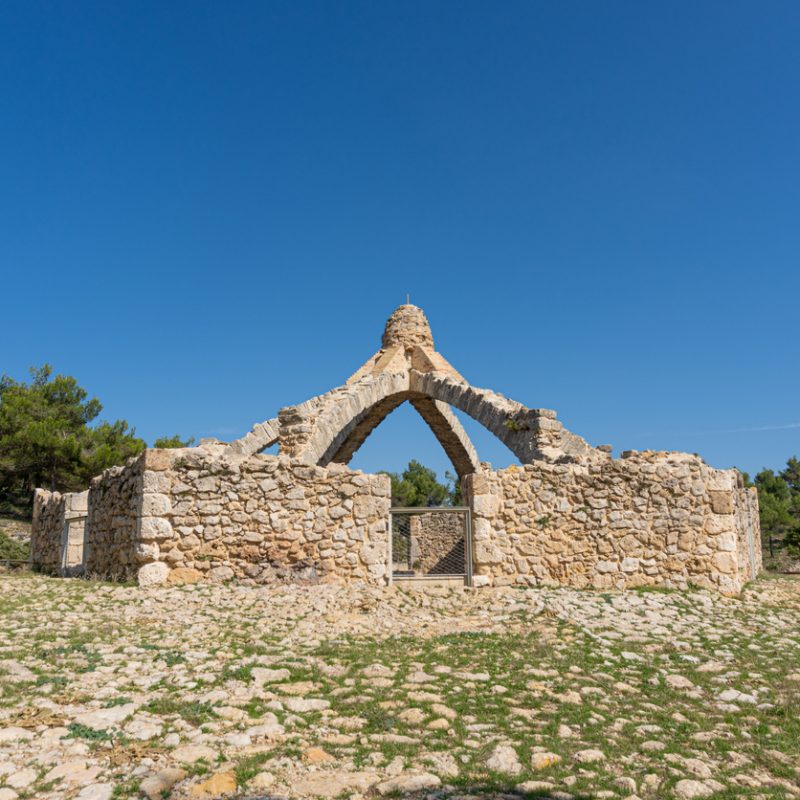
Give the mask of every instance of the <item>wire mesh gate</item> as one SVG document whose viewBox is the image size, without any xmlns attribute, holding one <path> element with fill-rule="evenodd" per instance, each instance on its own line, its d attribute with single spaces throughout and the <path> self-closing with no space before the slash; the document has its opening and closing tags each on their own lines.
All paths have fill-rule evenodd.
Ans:
<svg viewBox="0 0 800 800">
<path fill-rule="evenodd" d="M 466 507 L 417 508 L 392 508 L 390 515 L 390 547 L 389 560 L 391 580 L 462 577 L 467 585 L 471 585 L 471 527 L 470 510 Z"/>
</svg>

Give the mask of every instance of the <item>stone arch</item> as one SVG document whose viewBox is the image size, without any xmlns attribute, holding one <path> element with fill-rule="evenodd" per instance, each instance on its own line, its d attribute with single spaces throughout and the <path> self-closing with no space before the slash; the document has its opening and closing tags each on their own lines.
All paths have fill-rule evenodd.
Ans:
<svg viewBox="0 0 800 800">
<path fill-rule="evenodd" d="M 246 435 L 235 441 L 230 443 L 230 448 L 236 453 L 244 456 L 248 456 L 260 452 L 278 442 L 279 440 L 279 432 L 278 419 L 274 418 L 261 423 L 257 423 Z"/>
<path fill-rule="evenodd" d="M 389 413 L 406 400 L 414 401 L 416 409 L 434 419 L 434 413 L 443 414 L 442 406 L 449 405 L 465 412 L 497 437 L 525 464 L 537 459 L 549 461 L 574 460 L 597 452 L 579 437 L 565 430 L 555 418 L 555 412 L 543 409 L 530 409 L 497 393 L 474 387 L 464 382 L 430 372 L 423 373 L 413 370 L 396 373 L 383 373 L 374 377 L 368 376 L 300 405 L 283 409 L 279 416 L 281 453 L 315 464 L 325 464 L 335 460 L 345 464 L 371 432 Z M 450 423 L 448 433 L 460 438 L 456 428 Z M 455 450 L 457 444 L 451 439 L 447 445 Z"/>
<path fill-rule="evenodd" d="M 500 440 L 524 465 L 536 460 L 551 462 L 592 460 L 603 456 L 579 437 L 565 430 L 556 419 L 555 412 L 545 409 L 530 409 L 495 392 L 471 386 L 434 348 L 430 327 L 422 310 L 408 303 L 396 309 L 387 321 L 380 349 L 344 385 L 299 405 L 281 409 L 278 418 L 258 424 L 246 435 L 230 445 L 232 450 L 246 456 L 259 452 L 277 441 L 281 455 L 324 466 L 332 462 L 347 463 L 376 426 L 401 403 L 409 400 L 433 431 L 461 476 L 479 470 L 479 463 L 470 439 L 449 407 L 457 408 L 472 417 Z"/>
<path fill-rule="evenodd" d="M 480 463 L 477 453 L 467 433 L 448 405 L 426 397 L 413 396 L 405 392 L 388 397 L 372 406 L 365 415 L 360 415 L 353 425 L 349 425 L 336 437 L 318 462 L 322 467 L 332 462 L 347 464 L 371 434 L 391 412 L 407 401 L 411 404 L 436 437 L 453 465 L 459 478 L 480 470 Z"/>
</svg>

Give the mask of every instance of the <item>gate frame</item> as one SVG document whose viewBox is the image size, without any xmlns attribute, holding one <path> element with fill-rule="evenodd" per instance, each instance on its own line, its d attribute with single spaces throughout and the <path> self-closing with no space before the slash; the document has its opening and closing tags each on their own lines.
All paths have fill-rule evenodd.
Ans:
<svg viewBox="0 0 800 800">
<path fill-rule="evenodd" d="M 60 541 L 58 571 L 59 575 L 63 577 L 71 577 L 84 574 L 88 555 L 87 528 L 88 514 L 77 514 L 68 511 L 66 513 Z M 77 546 L 70 538 L 73 532 L 73 525 L 80 524 L 80 547 L 81 559 L 79 563 L 69 563 L 70 550 L 71 546 Z"/>
<path fill-rule="evenodd" d="M 405 515 L 428 513 L 440 513 L 461 512 L 465 513 L 466 524 L 465 537 L 465 561 L 464 586 L 472 587 L 473 572 L 472 555 L 472 535 L 471 506 L 444 506 L 422 507 L 394 507 L 390 509 L 388 523 L 388 552 L 387 573 L 388 585 L 392 585 L 396 582 L 393 573 L 393 561 L 392 526 L 394 514 Z M 451 577 L 461 577 L 461 575 L 450 576 L 446 575 L 429 575 L 415 577 L 409 580 L 428 581 L 445 580 Z"/>
</svg>

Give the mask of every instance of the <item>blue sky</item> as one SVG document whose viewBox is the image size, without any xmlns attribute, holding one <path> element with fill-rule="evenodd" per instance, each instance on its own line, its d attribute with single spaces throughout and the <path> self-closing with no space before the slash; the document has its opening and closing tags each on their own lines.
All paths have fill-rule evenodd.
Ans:
<svg viewBox="0 0 800 800">
<path fill-rule="evenodd" d="M 104 403 L 104 417 L 127 419 L 149 442 L 162 433 L 233 438 L 278 410 L 339 384 L 377 348 L 385 318 L 409 294 L 431 320 L 437 348 L 474 384 L 495 389 L 533 407 L 555 408 L 564 424 L 596 445 L 697 451 L 716 467 L 777 468 L 800 449 L 798 307 L 800 292 L 800 4 L 789 2 L 341 3 L 23 2 L 0 6 L 0 259 L 2 303 L 0 371 L 23 379 L 30 365 L 46 363 L 75 376 Z M 404 406 L 378 429 L 352 463 L 361 469 L 400 468 L 414 456 L 443 472 L 447 459 L 415 413 Z M 513 460 L 503 446 L 470 424 L 481 457 L 501 466 Z"/>
</svg>

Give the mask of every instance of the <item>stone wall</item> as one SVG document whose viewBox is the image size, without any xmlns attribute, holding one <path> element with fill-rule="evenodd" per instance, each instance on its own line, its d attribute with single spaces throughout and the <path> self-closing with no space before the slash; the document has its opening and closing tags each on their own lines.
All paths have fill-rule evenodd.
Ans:
<svg viewBox="0 0 800 800">
<path fill-rule="evenodd" d="M 363 580 L 383 584 L 387 570 L 390 481 L 385 475 L 366 475 L 337 465 L 324 469 L 273 455 L 238 456 L 196 448 L 170 451 L 148 451 L 143 480 L 144 491 L 139 529 L 141 580 L 157 582 L 168 578 L 173 569 L 177 578 L 206 577 L 215 580 L 235 578 L 266 582 L 282 578 Z"/>
<path fill-rule="evenodd" d="M 630 452 L 613 461 L 610 445 L 593 446 L 564 427 L 552 410 L 528 407 L 491 390 L 472 386 L 436 349 L 429 323 L 421 309 L 408 303 L 395 310 L 386 322 L 380 348 L 342 386 L 280 411 L 231 444 L 205 439 L 195 448 L 148 450 L 125 466 L 109 470 L 91 482 L 83 559 L 89 574 L 138 579 L 140 584 L 230 578 L 262 582 L 286 578 L 365 580 L 379 585 L 388 578 L 390 479 L 347 470 L 346 464 L 389 413 L 407 401 L 419 412 L 451 459 L 474 515 L 473 564 L 476 585 L 550 583 L 615 589 L 649 584 L 682 587 L 694 582 L 729 594 L 736 591 L 761 568 L 757 495 L 743 487 L 739 472 L 712 470 L 699 457 L 678 453 Z M 37 492 L 34 561 L 44 568 L 55 568 L 65 511 L 60 496 Z M 402 553 L 423 572 L 439 571 L 438 561 L 456 547 L 451 519 L 418 517 L 417 552 Z M 467 414 L 506 445 L 524 466 L 495 472 L 481 462 L 454 410 Z M 78 530 L 64 539 L 68 560 L 78 558 Z M 277 444 L 278 456 L 258 455 L 259 450 Z"/>
<path fill-rule="evenodd" d="M 460 574 L 466 572 L 465 549 L 466 521 L 465 513 L 452 513 L 429 512 L 410 515 L 409 523 L 411 538 L 411 565 L 415 575 L 440 574 Z"/>
<path fill-rule="evenodd" d="M 735 519 L 735 529 L 737 533 L 737 564 L 743 582 L 753 580 L 762 569 L 762 553 L 760 523 L 757 488 L 753 487 L 744 488 L 741 481 L 733 495 Z"/>
<path fill-rule="evenodd" d="M 37 489 L 34 495 L 33 518 L 31 532 L 31 562 L 43 571 L 65 575 L 73 575 L 82 574 L 84 567 L 84 547 L 85 543 L 88 491 L 77 493 L 60 493 Z"/>
<path fill-rule="evenodd" d="M 540 583 L 618 589 L 646 585 L 686 588 L 691 582 L 729 594 L 738 592 L 753 570 L 743 555 L 748 547 L 748 529 L 758 551 L 757 502 L 751 490 L 740 489 L 736 470 L 713 470 L 697 457 L 683 453 L 629 453 L 621 459 L 586 465 L 538 463 L 470 476 L 467 482 L 473 505 L 474 566 L 478 584 Z"/>
<path fill-rule="evenodd" d="M 112 579 L 129 580 L 136 578 L 139 560 L 138 526 L 142 503 L 144 466 L 147 452 L 121 466 L 110 468 L 92 480 L 89 492 L 85 564 L 86 574 Z"/>
<path fill-rule="evenodd" d="M 380 585 L 387 579 L 390 484 L 387 476 L 361 474 L 336 463 L 323 468 L 283 456 L 238 454 L 225 445 L 208 442 L 194 449 L 149 450 L 125 466 L 112 468 L 93 480 L 89 492 L 85 536 L 64 537 L 65 523 L 81 502 L 86 506 L 86 496 L 36 491 L 32 540 L 33 561 L 43 570 L 59 571 L 65 546 L 67 562 L 93 576 L 137 580 L 143 584 L 204 579 L 264 582 L 286 579 L 365 581 Z M 476 585 L 553 584 L 615 589 L 652 585 L 682 588 L 694 583 L 732 595 L 762 568 L 756 491 L 742 488 L 739 472 L 712 469 L 696 456 L 677 453 L 630 453 L 617 460 L 557 464 L 541 462 L 494 472 L 487 468 L 466 477 L 462 485 L 473 509 L 473 569 Z M 434 512 L 414 517 L 417 572 L 439 572 L 436 562 L 460 544 L 462 519 Z"/>
<path fill-rule="evenodd" d="M 60 549 L 65 520 L 64 515 L 66 503 L 66 496 L 60 493 L 36 488 L 34 495 L 31 534 L 31 559 L 36 568 L 49 573 L 58 573 L 60 565 Z"/>
</svg>

